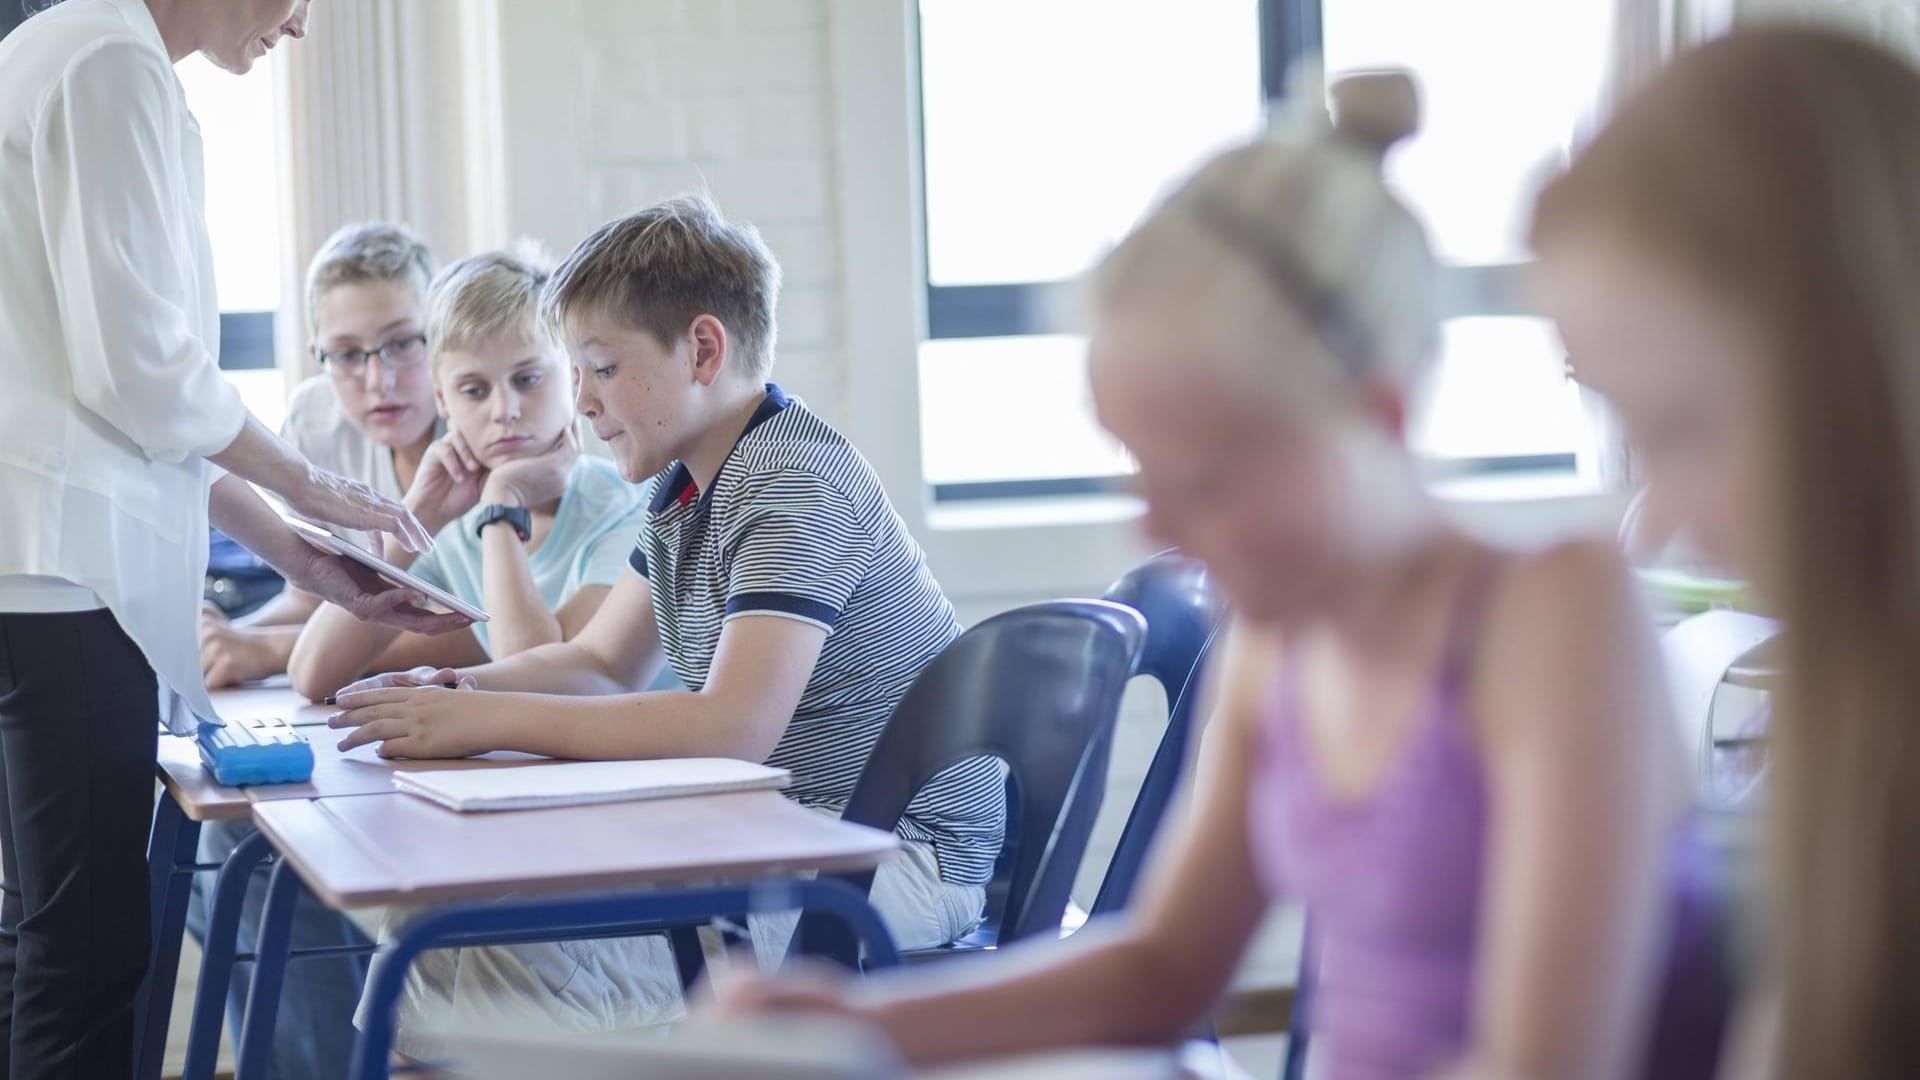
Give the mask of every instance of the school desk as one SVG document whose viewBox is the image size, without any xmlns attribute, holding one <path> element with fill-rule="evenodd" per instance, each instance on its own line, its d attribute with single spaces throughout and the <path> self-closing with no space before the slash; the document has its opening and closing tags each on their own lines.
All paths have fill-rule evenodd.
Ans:
<svg viewBox="0 0 1920 1080">
<path fill-rule="evenodd" d="M 217 691 L 211 696 L 222 716 L 238 719 L 278 715 L 299 726 L 315 752 L 314 776 L 307 783 L 238 788 L 221 785 L 204 769 L 194 740 L 165 734 L 159 738 L 158 769 L 162 792 L 157 800 L 149 849 L 150 897 L 153 943 L 148 973 L 136 1009 L 136 1080 L 157 1080 L 161 1071 L 193 874 L 234 865 L 242 887 L 228 898 L 234 905 L 244 900 L 244 880 L 270 853 L 264 842 L 243 844 L 224 864 L 198 862 L 199 831 L 203 822 L 246 819 L 256 802 L 390 793 L 395 768 L 434 769 L 494 768 L 547 760 L 530 755 L 499 753 L 455 761 L 391 762 L 380 758 L 367 746 L 343 754 L 336 747 L 345 734 L 324 728 L 325 718 L 337 709 L 307 703 L 289 688 L 269 686 Z"/>
<path fill-rule="evenodd" d="M 425 948 L 618 936 L 677 928 L 711 917 L 749 911 L 803 908 L 839 918 L 863 940 L 877 965 L 896 961 L 891 940 L 864 896 L 836 879 L 802 879 L 796 875 L 871 869 L 899 844 L 894 834 L 845 823 L 802 807 L 772 791 L 757 791 L 521 811 L 461 814 L 404 794 L 258 802 L 252 813 L 261 834 L 283 857 L 272 875 L 258 939 L 253 985 L 236 1053 L 238 1080 L 262 1075 L 270 1049 L 294 906 L 302 889 L 335 909 L 386 904 L 422 908 L 384 949 L 369 980 L 367 1025 L 358 1038 L 353 1077 L 385 1077 L 392 1041 L 392 1017 L 409 963 Z M 231 937 L 209 934 L 208 965 L 231 962 Z"/>
</svg>

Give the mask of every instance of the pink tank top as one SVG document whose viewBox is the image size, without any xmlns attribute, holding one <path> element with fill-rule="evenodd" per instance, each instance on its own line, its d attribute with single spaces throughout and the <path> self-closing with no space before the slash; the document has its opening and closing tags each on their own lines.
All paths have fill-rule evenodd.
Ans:
<svg viewBox="0 0 1920 1080">
<path fill-rule="evenodd" d="M 1455 1064 L 1466 1049 L 1488 818 L 1486 778 L 1465 715 L 1479 612 L 1498 565 L 1489 559 L 1469 574 L 1455 605 L 1434 686 L 1381 782 L 1364 798 L 1346 799 L 1327 792 L 1311 765 L 1290 670 L 1283 672 L 1262 743 L 1250 800 L 1250 840 L 1257 868 L 1270 897 L 1303 902 L 1309 912 L 1319 961 L 1311 1027 L 1315 1054 L 1330 1080 L 1405 1080 Z M 1656 1026 L 1648 1076 L 1710 1076 L 1729 989 L 1705 940 L 1699 903 L 1681 903 L 1668 965 L 1669 999 Z M 1699 882 L 1689 845 L 1683 845 L 1682 882 Z"/>
</svg>

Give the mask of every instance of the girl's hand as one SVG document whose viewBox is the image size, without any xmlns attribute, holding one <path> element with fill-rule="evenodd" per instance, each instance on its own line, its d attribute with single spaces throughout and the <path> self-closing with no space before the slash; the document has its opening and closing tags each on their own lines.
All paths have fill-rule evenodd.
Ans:
<svg viewBox="0 0 1920 1080">
<path fill-rule="evenodd" d="M 503 696 L 475 691 L 451 691 L 439 686 L 342 691 L 334 697 L 342 711 L 328 718 L 329 727 L 352 729 L 339 745 L 341 751 L 375 743 L 378 756 L 421 759 L 470 757 L 497 748 L 489 733 L 493 708 Z"/>
<path fill-rule="evenodd" d="M 541 505 L 558 499 L 564 494 L 574 466 L 580 456 L 580 448 L 573 424 L 568 424 L 555 441 L 539 454 L 501 464 L 487 477 L 482 500 L 486 503 L 528 507 Z"/>
<path fill-rule="evenodd" d="M 712 993 L 711 1014 L 722 1017 L 735 1017 L 763 1013 L 821 1013 L 865 1021 L 871 1020 L 865 1011 L 850 998 L 846 979 L 825 964 L 798 962 L 774 975 L 758 974 L 717 976 L 709 982 Z"/>
<path fill-rule="evenodd" d="M 488 475 L 459 432 L 449 432 L 433 442 L 426 452 L 405 501 L 431 533 L 436 533 L 477 504 Z"/>
<path fill-rule="evenodd" d="M 406 550 L 423 553 L 432 549 L 431 535 L 407 506 L 380 495 L 364 484 L 309 465 L 303 482 L 279 493 L 294 513 L 306 520 L 350 530 L 374 531 L 393 535 Z"/>
</svg>

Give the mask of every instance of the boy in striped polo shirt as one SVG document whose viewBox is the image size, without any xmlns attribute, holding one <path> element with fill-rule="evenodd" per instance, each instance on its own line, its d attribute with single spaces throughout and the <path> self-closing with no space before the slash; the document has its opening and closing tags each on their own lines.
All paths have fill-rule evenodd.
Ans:
<svg viewBox="0 0 1920 1080">
<path fill-rule="evenodd" d="M 355 728 L 343 746 L 380 742 L 382 754 L 420 759 L 510 749 L 578 760 L 723 755 L 791 769 L 790 797 L 824 812 L 839 813 L 893 708 L 925 665 L 960 633 L 955 615 L 867 461 L 832 427 L 770 382 L 780 270 L 752 226 L 728 222 L 703 198 L 681 196 L 608 224 L 581 243 L 551 279 L 541 303 L 573 358 L 579 411 L 609 445 L 627 481 L 660 480 L 630 568 L 574 639 L 459 672 L 420 669 L 363 681 L 341 692 L 336 725 Z M 657 937 L 645 939 L 451 951 L 423 958 L 403 1006 L 401 1052 L 432 1051 L 407 1031 L 524 1020 L 529 1006 L 564 1027 L 585 1030 L 659 1022 L 679 1012 L 671 958 Z M 919 948 L 949 941 L 976 924 L 1004 826 L 1003 786 L 997 763 L 982 757 L 950 767 L 917 795 L 898 828 L 905 845 L 877 874 L 871 898 L 900 945 Z M 688 689 L 642 693 L 664 657 Z M 756 944 L 770 950 L 791 924 L 756 926 Z M 449 680 L 469 689 L 453 693 L 434 685 Z"/>
</svg>

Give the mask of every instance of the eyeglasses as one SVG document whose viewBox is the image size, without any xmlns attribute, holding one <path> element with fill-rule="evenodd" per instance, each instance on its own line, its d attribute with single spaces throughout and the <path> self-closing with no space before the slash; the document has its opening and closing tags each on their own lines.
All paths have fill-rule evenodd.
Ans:
<svg viewBox="0 0 1920 1080">
<path fill-rule="evenodd" d="M 422 333 L 389 341 L 372 350 L 349 348 L 333 351 L 318 351 L 318 361 L 338 377 L 357 378 L 363 374 L 370 360 L 376 358 L 391 371 L 412 369 L 426 360 L 427 337 Z"/>
</svg>

